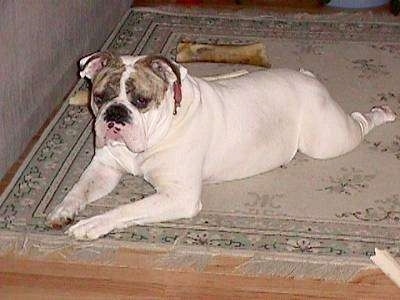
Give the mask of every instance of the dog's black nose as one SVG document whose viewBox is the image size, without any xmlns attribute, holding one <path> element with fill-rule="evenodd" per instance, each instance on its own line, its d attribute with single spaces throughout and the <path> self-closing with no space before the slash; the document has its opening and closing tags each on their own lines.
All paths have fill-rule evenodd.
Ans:
<svg viewBox="0 0 400 300">
<path fill-rule="evenodd" d="M 109 124 L 114 124 L 115 123 L 124 125 L 131 122 L 131 116 L 130 116 L 128 108 L 122 104 L 118 103 L 119 104 L 114 104 L 108 107 L 105 112 L 104 115 L 104 121 Z"/>
</svg>

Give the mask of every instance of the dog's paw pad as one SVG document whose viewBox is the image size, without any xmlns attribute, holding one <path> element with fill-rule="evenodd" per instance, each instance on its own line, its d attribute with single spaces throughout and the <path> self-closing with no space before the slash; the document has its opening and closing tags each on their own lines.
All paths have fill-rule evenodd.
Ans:
<svg viewBox="0 0 400 300">
<path fill-rule="evenodd" d="M 63 204 L 61 204 L 54 208 L 54 210 L 50 213 L 48 215 L 45 224 L 49 227 L 55 229 L 60 229 L 69 224 L 74 220 L 74 218 L 76 210 L 72 206 Z"/>
<path fill-rule="evenodd" d="M 68 217 L 61 217 L 61 218 L 49 220 L 46 220 L 45 224 L 49 227 L 56 230 L 59 230 L 71 223 L 72 223 L 73 219 L 74 218 Z"/>
</svg>

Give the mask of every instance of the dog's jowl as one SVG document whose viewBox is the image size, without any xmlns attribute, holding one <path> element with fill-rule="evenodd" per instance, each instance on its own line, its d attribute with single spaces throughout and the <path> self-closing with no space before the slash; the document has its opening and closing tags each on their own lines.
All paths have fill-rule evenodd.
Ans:
<svg viewBox="0 0 400 300">
<path fill-rule="evenodd" d="M 118 207 L 103 214 L 79 221 L 67 230 L 68 234 L 78 239 L 95 239 L 115 229 L 137 224 L 141 224 L 193 217 L 201 210 L 201 188 L 203 182 L 217 182 L 243 178 L 273 169 L 289 162 L 298 151 L 317 159 L 326 159 L 342 155 L 354 149 L 373 127 L 395 120 L 395 116 L 388 106 L 378 106 L 365 113 L 355 112 L 347 115 L 331 97 L 325 87 L 310 72 L 281 69 L 254 72 L 240 77 L 209 82 L 189 75 L 184 67 L 168 59 L 158 56 L 116 56 L 107 52 L 99 52 L 82 59 L 80 63 L 82 70 L 80 74 L 92 81 L 91 105 L 95 118 L 96 149 L 93 159 L 78 181 L 64 199 L 47 217 L 48 224 L 53 227 L 60 227 L 72 221 L 75 215 L 87 205 L 111 192 L 125 172 L 142 176 L 153 185 L 157 193 L 135 202 Z"/>
</svg>

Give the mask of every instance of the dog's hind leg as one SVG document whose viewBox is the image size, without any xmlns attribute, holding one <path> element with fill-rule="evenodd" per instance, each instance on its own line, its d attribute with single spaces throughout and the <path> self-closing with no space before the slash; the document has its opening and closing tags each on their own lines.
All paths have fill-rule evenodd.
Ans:
<svg viewBox="0 0 400 300">
<path fill-rule="evenodd" d="M 335 157 L 346 153 L 354 149 L 362 140 L 367 133 L 376 126 L 382 125 L 387 122 L 391 122 L 395 120 L 395 115 L 388 106 L 379 106 L 372 108 L 370 112 L 365 113 L 355 112 L 350 115 L 348 115 L 340 108 L 338 104 L 328 97 L 318 103 L 303 114 L 299 140 L 299 150 L 304 153 L 314 158 L 321 159 L 326 159 Z"/>
</svg>

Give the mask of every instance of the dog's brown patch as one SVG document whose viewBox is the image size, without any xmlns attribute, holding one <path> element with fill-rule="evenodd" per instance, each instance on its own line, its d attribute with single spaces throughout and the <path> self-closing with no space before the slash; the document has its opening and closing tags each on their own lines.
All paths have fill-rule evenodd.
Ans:
<svg viewBox="0 0 400 300">
<path fill-rule="evenodd" d="M 148 56 L 136 62 L 135 67 L 136 72 L 132 73 L 127 82 L 127 91 L 131 92 L 132 102 L 136 99 L 142 99 L 143 101 L 148 103 L 144 109 L 140 109 L 140 111 L 144 112 L 155 106 L 159 106 L 165 97 L 165 92 L 167 91 L 169 83 L 168 78 L 168 71 L 164 68 L 162 64 L 169 66 L 176 77 L 176 81 L 173 85 L 174 89 L 175 107 L 176 112 L 176 106 L 179 106 L 181 94 L 180 91 L 180 86 L 181 81 L 180 74 L 178 67 L 165 57 L 159 56 Z M 159 68 L 154 66 L 154 62 L 161 62 L 161 65 L 156 64 Z M 179 87 L 179 91 L 178 92 L 176 87 Z"/>
<path fill-rule="evenodd" d="M 168 79 L 171 75 L 171 69 L 177 78 L 173 85 L 173 89 L 175 101 L 175 112 L 177 106 L 179 106 L 181 98 L 180 85 L 180 75 L 179 68 L 168 59 L 161 56 L 148 56 L 137 61 L 134 66 L 135 71 L 131 73 L 126 82 L 126 90 L 129 101 L 138 108 L 139 111 L 144 113 L 154 107 L 158 107 L 165 98 L 165 94 L 170 83 Z M 127 69 L 119 58 L 115 58 L 108 63 L 97 75 L 93 81 L 92 98 L 95 103 L 98 107 L 118 96 L 120 92 L 120 81 L 123 73 Z M 153 65 L 156 62 L 160 63 L 158 68 Z M 166 66 L 170 66 L 169 70 Z"/>
<path fill-rule="evenodd" d="M 135 72 L 131 73 L 131 74 L 126 83 L 126 88 L 129 100 L 142 112 L 146 112 L 153 107 L 158 107 L 162 102 L 165 96 L 165 92 L 167 91 L 168 85 L 161 77 L 157 75 L 145 61 L 144 59 L 139 61 L 135 64 Z M 138 106 L 136 101 L 139 99 L 147 104 L 143 107 Z"/>
<path fill-rule="evenodd" d="M 111 100 L 119 95 L 120 91 L 120 80 L 123 73 L 126 69 L 123 63 L 119 58 L 115 58 L 109 62 L 105 68 L 100 71 L 95 78 L 93 82 L 92 93 L 92 98 L 96 105 L 99 106 Z"/>
</svg>

